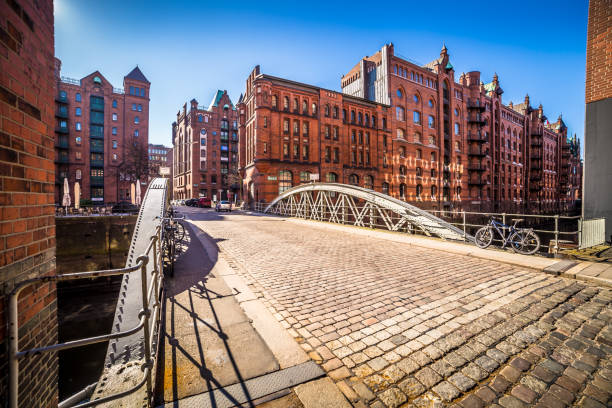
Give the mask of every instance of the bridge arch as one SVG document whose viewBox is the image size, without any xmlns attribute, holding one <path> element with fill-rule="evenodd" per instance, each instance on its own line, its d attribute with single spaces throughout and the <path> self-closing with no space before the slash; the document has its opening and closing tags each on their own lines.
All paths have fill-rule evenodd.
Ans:
<svg viewBox="0 0 612 408">
<path fill-rule="evenodd" d="M 263 212 L 272 214 L 287 215 L 303 218 L 367 227 L 377 227 L 395 231 L 421 232 L 428 236 L 436 236 L 444 239 L 459 240 L 474 240 L 471 236 L 465 234 L 462 230 L 439 218 L 417 207 L 383 193 L 353 185 L 337 183 L 309 183 L 290 188 L 282 193 L 266 206 Z"/>
</svg>

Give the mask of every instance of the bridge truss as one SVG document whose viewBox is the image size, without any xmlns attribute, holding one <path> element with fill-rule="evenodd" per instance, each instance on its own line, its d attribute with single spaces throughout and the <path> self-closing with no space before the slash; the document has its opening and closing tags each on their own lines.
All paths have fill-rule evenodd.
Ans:
<svg viewBox="0 0 612 408">
<path fill-rule="evenodd" d="M 260 209 L 265 213 L 275 214 L 351 225 L 362 227 L 381 228 L 393 231 L 400 231 L 412 233 L 421 233 L 427 236 L 434 236 L 451 240 L 472 240 L 473 238 L 460 229 L 441 219 L 417 207 L 382 193 L 356 186 L 336 183 L 311 183 L 297 186 L 285 191 L 266 206 Z"/>
</svg>

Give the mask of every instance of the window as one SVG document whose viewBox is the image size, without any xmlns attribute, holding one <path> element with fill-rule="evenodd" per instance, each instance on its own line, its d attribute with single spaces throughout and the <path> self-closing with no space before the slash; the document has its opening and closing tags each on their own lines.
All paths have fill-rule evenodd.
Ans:
<svg viewBox="0 0 612 408">
<path fill-rule="evenodd" d="M 414 142 L 419 143 L 421 143 L 422 139 L 421 138 L 421 134 L 419 132 L 415 132 L 414 137 Z"/>
<path fill-rule="evenodd" d="M 305 183 L 310 182 L 310 178 L 311 174 L 309 171 L 301 171 L 300 174 L 300 181 L 301 183 Z"/>
<path fill-rule="evenodd" d="M 356 132 L 353 128 L 353 130 L 351 130 L 351 143 L 356 143 Z"/>
<path fill-rule="evenodd" d="M 316 103 L 312 103 L 311 107 L 312 113 L 312 115 L 316 115 L 317 113 L 317 107 Z"/>
<path fill-rule="evenodd" d="M 140 90 L 140 95 L 141 97 L 145 97 L 145 90 L 146 89 L 142 88 Z"/>
<path fill-rule="evenodd" d="M 140 104 L 138 104 L 137 109 L 139 112 L 142 112 L 142 105 Z"/>
<path fill-rule="evenodd" d="M 397 97 L 401 99 L 403 97 L 403 93 L 402 93 L 401 89 L 397 89 L 397 93 L 396 91 Z"/>
<path fill-rule="evenodd" d="M 369 175 L 366 175 L 364 178 L 364 186 L 367 190 L 368 189 L 372 190 L 374 186 L 373 187 L 374 182 L 373 177 Z"/>
<path fill-rule="evenodd" d="M 360 125 L 363 124 L 363 115 L 360 111 L 358 114 L 358 122 Z"/>
<path fill-rule="evenodd" d="M 455 107 L 454 112 L 455 116 L 459 116 L 459 110 L 456 108 Z"/>
<path fill-rule="evenodd" d="M 117 140 L 112 140 L 112 148 L 114 149 L 118 148 L 118 144 Z"/>
<path fill-rule="evenodd" d="M 334 148 L 333 155 L 333 159 L 334 163 L 338 163 L 339 161 L 339 148 Z"/>
<path fill-rule="evenodd" d="M 416 187 L 416 196 L 417 198 L 421 198 L 422 194 L 423 188 L 421 184 L 418 184 Z"/>
<path fill-rule="evenodd" d="M 416 175 L 416 177 L 422 177 L 422 168 L 420 167 L 416 167 L 415 171 Z"/>
<path fill-rule="evenodd" d="M 353 150 L 351 152 L 351 164 L 354 165 L 355 165 L 357 161 L 357 157 L 356 152 L 357 151 Z"/>
<path fill-rule="evenodd" d="M 324 115 L 327 117 L 329 117 L 330 113 L 330 107 L 327 103 L 324 108 Z"/>
<path fill-rule="evenodd" d="M 431 195 L 432 197 L 436 197 L 437 193 L 437 187 L 436 185 L 432 185 L 431 188 Z"/>
<path fill-rule="evenodd" d="M 429 115 L 428 118 L 428 125 L 430 129 L 435 129 L 435 117 L 431 115 Z"/>
<path fill-rule="evenodd" d="M 359 176 L 355 174 L 351 174 L 349 177 L 349 184 L 356 186 L 360 185 L 359 184 Z"/>
<path fill-rule="evenodd" d="M 77 145 L 81 145 L 82 141 L 82 138 L 79 136 L 78 135 L 75 139 L 76 146 Z"/>
<path fill-rule="evenodd" d="M 278 176 L 279 184 L 279 194 L 281 194 L 292 187 L 292 174 L 290 171 L 286 170 L 282 170 L 280 171 L 279 172 L 279 178 Z"/>
<path fill-rule="evenodd" d="M 112 127 L 112 133 L 113 135 L 117 135 L 117 127 Z"/>
<path fill-rule="evenodd" d="M 433 152 L 431 154 L 431 160 L 432 162 L 436 161 L 436 154 L 437 153 Z"/>
<path fill-rule="evenodd" d="M 264 117 L 264 120 L 263 127 L 266 128 L 268 127 L 268 117 L 266 117 L 268 116 Z"/>
<path fill-rule="evenodd" d="M 293 131 L 294 135 L 299 135 L 299 121 L 295 120 L 294 119 L 293 126 Z"/>
<path fill-rule="evenodd" d="M 432 99 L 429 99 L 428 104 L 429 107 L 432 108 L 434 107 L 434 103 Z"/>
<path fill-rule="evenodd" d="M 369 132 L 365 132 L 365 143 L 368 147 L 370 144 L 370 134 Z"/>
<path fill-rule="evenodd" d="M 298 112 L 299 108 L 299 103 L 298 98 L 294 98 L 293 108 L 295 112 Z"/>
<path fill-rule="evenodd" d="M 138 110 L 137 109 L 137 105 L 138 104 L 134 103 L 133 102 L 131 110 L 132 109 L 134 111 Z"/>
<path fill-rule="evenodd" d="M 139 137 L 139 131 L 137 128 L 134 132 L 134 137 Z"/>
<path fill-rule="evenodd" d="M 82 111 L 80 107 L 76 107 L 75 110 L 75 114 L 76 116 L 80 116 L 82 115 Z"/>
<path fill-rule="evenodd" d="M 455 151 L 460 151 L 460 144 L 457 140 L 455 143 Z"/>
<path fill-rule="evenodd" d="M 307 122 L 303 122 L 303 136 L 308 136 L 309 134 L 309 123 Z"/>
<path fill-rule="evenodd" d="M 328 145 L 326 148 L 325 146 L 325 162 L 329 163 L 331 160 L 331 149 Z"/>
<path fill-rule="evenodd" d="M 217 180 L 217 176 L 214 174 L 212 174 L 211 177 L 211 184 L 216 184 Z"/>
<path fill-rule="evenodd" d="M 430 172 L 431 177 L 434 178 L 436 177 L 436 169 L 434 168 L 432 168 Z"/>
<path fill-rule="evenodd" d="M 289 133 L 289 119 L 284 119 L 283 125 L 283 129 L 284 133 Z"/>
<path fill-rule="evenodd" d="M 396 119 L 400 121 L 404 121 L 405 119 L 405 112 L 404 108 L 398 106 L 397 108 L 396 106 Z"/>
<path fill-rule="evenodd" d="M 339 128 L 336 126 L 334 126 L 333 131 L 333 138 L 334 140 L 338 140 L 339 134 Z"/>
<path fill-rule="evenodd" d="M 385 182 L 383 182 L 382 185 L 382 193 L 388 195 L 389 193 L 389 183 Z"/>
<path fill-rule="evenodd" d="M 112 119 L 113 121 L 117 121 L 118 120 L 118 116 L 117 113 L 113 113 L 112 115 Z"/>
<path fill-rule="evenodd" d="M 198 115 L 197 118 L 198 122 L 202 122 L 203 121 L 203 117 L 202 115 Z"/>
<path fill-rule="evenodd" d="M 308 160 L 309 158 L 309 146 L 306 144 L 305 143 L 302 147 L 302 159 L 304 160 Z"/>
<path fill-rule="evenodd" d="M 76 93 L 75 96 L 75 101 L 77 102 L 81 102 L 82 100 L 81 95 L 80 93 Z"/>
<path fill-rule="evenodd" d="M 325 125 L 324 130 L 324 135 L 325 139 L 330 139 L 330 127 L 329 125 Z"/>
<path fill-rule="evenodd" d="M 402 165 L 400 165 L 399 168 L 399 172 L 401 176 L 406 176 L 407 172 L 407 170 L 406 166 Z"/>
<path fill-rule="evenodd" d="M 404 146 L 400 146 L 399 149 L 399 154 L 400 158 L 405 158 L 405 148 Z"/>
<path fill-rule="evenodd" d="M 416 149 L 415 154 L 416 159 L 422 159 L 422 153 L 421 149 Z"/>
<path fill-rule="evenodd" d="M 140 122 L 139 117 L 137 116 L 134 117 L 134 122 L 135 124 L 139 124 Z"/>
<path fill-rule="evenodd" d="M 406 195 L 406 184 L 402 183 L 400 183 L 399 188 L 399 192 L 400 198 L 405 199 Z"/>
<path fill-rule="evenodd" d="M 352 110 L 351 113 L 350 119 L 351 123 L 355 123 L 355 111 Z"/>
<path fill-rule="evenodd" d="M 328 172 L 326 176 L 326 182 L 333 183 L 337 182 L 338 178 L 337 174 L 332 172 Z"/>
<path fill-rule="evenodd" d="M 295 143 L 293 146 L 293 158 L 295 159 L 299 159 L 299 144 Z"/>
<path fill-rule="evenodd" d="M 115 161 L 119 158 L 118 157 L 116 153 L 113 153 L 112 156 L 112 160 Z"/>
<path fill-rule="evenodd" d="M 420 125 L 421 123 L 421 117 L 420 112 L 416 111 L 414 111 L 413 116 L 413 120 L 415 124 Z"/>
<path fill-rule="evenodd" d="M 413 99 L 415 103 L 418 103 L 419 101 L 419 96 L 416 94 L 414 94 Z"/>
<path fill-rule="evenodd" d="M 82 127 L 81 122 L 76 122 L 75 127 L 76 131 L 81 131 Z"/>
<path fill-rule="evenodd" d="M 96 84 L 101 84 L 102 82 L 100 77 L 96 76 L 93 78 L 93 82 Z"/>
<path fill-rule="evenodd" d="M 112 102 L 112 106 L 113 108 L 117 108 L 118 104 L 117 105 L 117 100 L 113 100 Z"/>
<path fill-rule="evenodd" d="M 338 106 L 334 106 L 333 111 L 333 118 L 337 119 L 339 114 L 339 110 Z"/>
<path fill-rule="evenodd" d="M 428 140 L 428 144 L 431 145 L 435 145 L 435 140 L 434 136 L 429 136 Z"/>
<path fill-rule="evenodd" d="M 288 111 L 289 109 L 289 99 L 286 95 L 284 98 L 284 102 L 283 106 L 284 110 Z"/>
<path fill-rule="evenodd" d="M 289 145 L 288 143 L 284 143 L 283 146 L 283 156 L 285 159 L 289 158 Z"/>
<path fill-rule="evenodd" d="M 76 160 L 80 160 L 82 159 L 82 155 L 81 151 L 76 151 L 75 154 L 75 158 Z"/>
<path fill-rule="evenodd" d="M 455 135 L 459 135 L 460 133 L 460 127 L 459 123 L 455 122 L 454 127 L 454 129 Z"/>
</svg>

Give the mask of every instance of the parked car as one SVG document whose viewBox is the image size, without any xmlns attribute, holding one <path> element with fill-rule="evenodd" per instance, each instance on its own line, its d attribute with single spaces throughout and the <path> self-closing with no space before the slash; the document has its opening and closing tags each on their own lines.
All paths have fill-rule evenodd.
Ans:
<svg viewBox="0 0 612 408">
<path fill-rule="evenodd" d="M 130 202 L 126 201 L 121 201 L 114 205 L 111 210 L 112 213 L 134 213 L 138 212 L 139 208 L 135 205 Z"/>
<path fill-rule="evenodd" d="M 222 211 L 226 211 L 230 212 L 232 211 L 232 207 L 230 202 L 225 200 L 220 200 L 216 205 L 215 210 L 218 212 Z"/>
<path fill-rule="evenodd" d="M 193 207 L 197 206 L 198 200 L 199 199 L 193 198 L 185 201 L 185 205 L 188 206 Z"/>
<path fill-rule="evenodd" d="M 198 206 L 201 208 L 210 208 L 212 207 L 212 203 L 210 198 L 201 197 L 198 201 Z"/>
</svg>

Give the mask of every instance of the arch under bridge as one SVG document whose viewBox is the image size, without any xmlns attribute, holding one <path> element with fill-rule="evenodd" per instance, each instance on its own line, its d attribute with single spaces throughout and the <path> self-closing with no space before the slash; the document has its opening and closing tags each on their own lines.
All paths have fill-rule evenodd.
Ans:
<svg viewBox="0 0 612 408">
<path fill-rule="evenodd" d="M 436 236 L 444 239 L 457 240 L 474 240 L 471 236 L 464 233 L 464 231 L 441 219 L 415 206 L 382 193 L 356 186 L 337 183 L 311 183 L 297 186 L 284 191 L 263 209 L 264 213 L 286 215 L 301 218 L 375 228 L 385 228 L 391 231 L 419 232 L 429 236 Z"/>
</svg>

